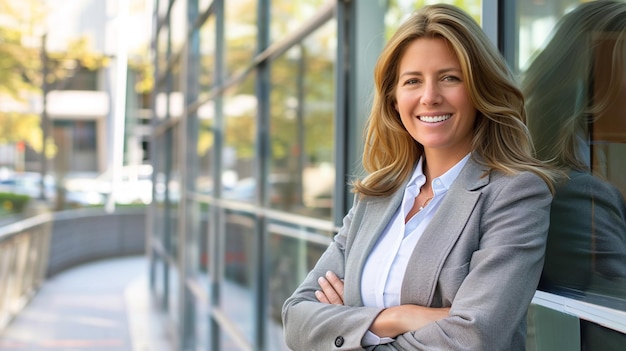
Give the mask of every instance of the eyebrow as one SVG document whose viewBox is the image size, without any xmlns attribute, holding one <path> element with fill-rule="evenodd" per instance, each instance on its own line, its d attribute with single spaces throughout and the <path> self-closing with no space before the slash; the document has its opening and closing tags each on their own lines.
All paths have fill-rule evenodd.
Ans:
<svg viewBox="0 0 626 351">
<path fill-rule="evenodd" d="M 462 72 L 460 68 L 447 68 L 439 70 L 437 72 L 438 75 L 447 73 L 452 72 Z M 408 72 L 404 72 L 399 76 L 401 77 L 406 76 L 410 76 L 421 75 L 423 74 L 419 71 L 406 71 Z"/>
</svg>

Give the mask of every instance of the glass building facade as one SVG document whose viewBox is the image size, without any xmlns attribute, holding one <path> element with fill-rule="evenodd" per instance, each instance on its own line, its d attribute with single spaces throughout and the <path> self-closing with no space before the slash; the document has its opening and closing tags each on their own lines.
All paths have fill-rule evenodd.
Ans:
<svg viewBox="0 0 626 351">
<path fill-rule="evenodd" d="M 433 1 L 301 0 L 155 0 L 153 54 L 155 69 L 150 155 L 153 166 L 153 201 L 149 210 L 147 228 L 151 290 L 155 301 L 164 312 L 171 332 L 180 350 L 287 350 L 282 337 L 281 306 L 329 244 L 351 204 L 350 179 L 363 174 L 359 166 L 364 125 L 371 104 L 373 66 L 387 37 L 409 12 Z M 625 95 L 626 67 L 625 12 L 619 17 L 619 5 L 598 19 L 585 19 L 583 2 L 574 0 L 516 1 L 470 0 L 454 2 L 476 18 L 499 48 L 527 91 L 529 125 L 540 155 L 568 169 L 571 180 L 556 189 L 544 274 L 529 313 L 528 350 L 616 350 L 626 344 L 626 208 L 623 197 L 626 192 L 626 119 L 621 108 Z M 568 22 L 568 16 L 578 16 L 574 24 Z M 570 33 L 561 39 L 559 31 Z"/>
</svg>

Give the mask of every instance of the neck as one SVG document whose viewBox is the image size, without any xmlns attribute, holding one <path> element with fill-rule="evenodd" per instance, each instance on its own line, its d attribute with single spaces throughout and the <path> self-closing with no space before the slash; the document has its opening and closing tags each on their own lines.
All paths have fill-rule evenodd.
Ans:
<svg viewBox="0 0 626 351">
<path fill-rule="evenodd" d="M 427 182 L 429 182 L 433 179 L 439 177 L 445 173 L 455 165 L 469 153 L 469 151 L 463 150 L 456 153 L 452 153 L 435 149 L 428 149 L 424 151 L 424 161 L 423 172 L 426 178 Z"/>
</svg>

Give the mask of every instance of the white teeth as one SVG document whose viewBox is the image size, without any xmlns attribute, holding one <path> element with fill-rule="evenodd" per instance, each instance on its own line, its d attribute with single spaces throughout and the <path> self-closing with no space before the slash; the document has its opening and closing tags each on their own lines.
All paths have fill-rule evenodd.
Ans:
<svg viewBox="0 0 626 351">
<path fill-rule="evenodd" d="M 445 114 L 447 115 L 433 116 L 419 116 L 419 119 L 424 122 L 433 123 L 440 122 L 448 119 L 453 115 L 449 114 Z"/>
</svg>

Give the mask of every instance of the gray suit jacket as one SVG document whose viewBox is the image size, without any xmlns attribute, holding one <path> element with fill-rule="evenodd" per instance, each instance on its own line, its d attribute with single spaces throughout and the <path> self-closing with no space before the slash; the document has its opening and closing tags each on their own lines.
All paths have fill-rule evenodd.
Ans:
<svg viewBox="0 0 626 351">
<path fill-rule="evenodd" d="M 368 348 L 368 350 L 524 350 L 526 330 L 525 319 L 528 306 L 534 294 L 542 269 L 548 227 L 551 195 L 547 186 L 537 175 L 526 172 L 511 177 L 498 172 L 486 173 L 486 168 L 470 158 L 449 191 L 431 222 L 418 242 L 409 261 L 402 286 L 401 303 L 435 307 L 451 307 L 449 317 L 397 337 L 393 343 Z M 365 197 L 356 202 L 344 219 L 343 226 L 314 268 L 283 306 L 284 336 L 290 348 L 297 351 L 359 350 L 361 339 L 382 309 L 363 306 L 360 290 L 363 265 L 376 240 L 401 203 L 404 190 L 404 186 L 393 195 L 379 198 Z M 332 271 L 345 279 L 344 306 L 318 303 L 313 293 L 320 288 L 316 280 L 327 271 Z"/>
</svg>

